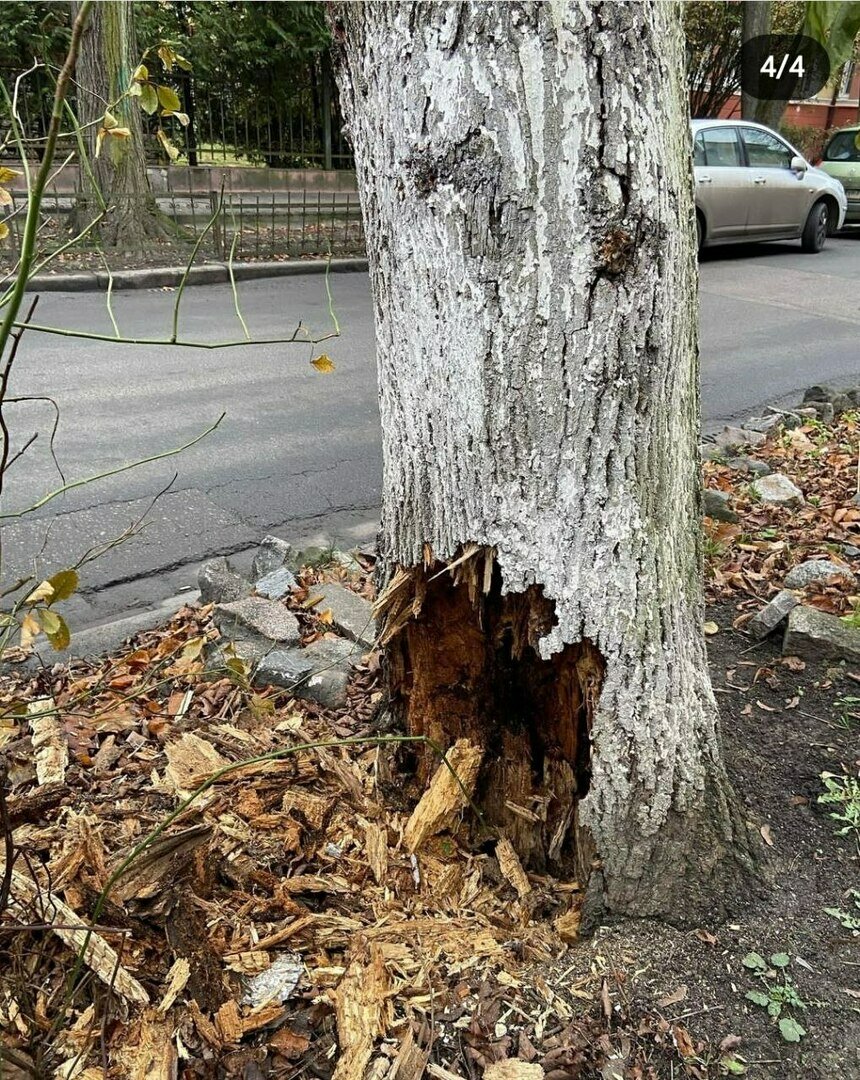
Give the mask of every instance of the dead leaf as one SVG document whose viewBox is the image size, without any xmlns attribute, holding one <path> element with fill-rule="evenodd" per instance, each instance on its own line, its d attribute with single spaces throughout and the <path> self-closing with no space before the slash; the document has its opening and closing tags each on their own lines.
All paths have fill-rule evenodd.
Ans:
<svg viewBox="0 0 860 1080">
<path fill-rule="evenodd" d="M 673 992 L 657 1000 L 657 1006 L 664 1008 L 677 1004 L 686 999 L 688 991 L 687 984 L 682 984 Z"/>
<path fill-rule="evenodd" d="M 335 370 L 335 365 L 329 356 L 323 353 L 311 360 L 311 365 L 315 367 L 320 373 L 330 373 Z"/>
<path fill-rule="evenodd" d="M 763 824 L 760 829 L 760 833 L 764 841 L 768 846 L 773 847 L 774 843 L 771 833 L 771 828 L 769 824 Z"/>
</svg>

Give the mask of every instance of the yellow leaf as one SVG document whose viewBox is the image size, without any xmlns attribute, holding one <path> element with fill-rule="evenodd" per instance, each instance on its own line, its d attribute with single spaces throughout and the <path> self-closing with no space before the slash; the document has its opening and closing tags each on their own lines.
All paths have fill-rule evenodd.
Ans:
<svg viewBox="0 0 860 1080">
<path fill-rule="evenodd" d="M 133 73 L 132 79 L 136 82 L 145 82 L 149 77 L 149 73 L 147 68 L 144 64 L 140 64 Z"/>
<path fill-rule="evenodd" d="M 21 171 L 14 170 L 4 166 L 0 167 L 0 183 L 9 183 L 17 177 L 21 175 Z"/>
<path fill-rule="evenodd" d="M 169 158 L 174 162 L 179 156 L 179 151 L 170 141 L 163 130 L 159 129 L 157 133 L 157 138 L 162 145 Z"/>
<path fill-rule="evenodd" d="M 335 365 L 327 354 L 322 354 L 311 360 L 311 364 L 319 371 L 322 373 L 329 373 L 335 370 Z"/>
<path fill-rule="evenodd" d="M 183 127 L 188 126 L 189 122 L 189 118 L 188 114 L 181 112 L 174 112 L 172 113 L 165 113 L 165 115 L 169 115 L 178 120 Z"/>
<path fill-rule="evenodd" d="M 717 634 L 719 631 L 719 626 L 714 622 L 710 621 L 703 624 L 703 630 L 706 635 L 711 636 Z"/>
<path fill-rule="evenodd" d="M 37 621 L 30 613 L 23 618 L 21 625 L 20 640 L 20 645 L 22 649 L 27 649 L 42 629 Z"/>
<path fill-rule="evenodd" d="M 162 42 L 157 49 L 157 53 L 167 71 L 171 71 L 177 55 L 168 43 Z"/>
<path fill-rule="evenodd" d="M 107 132 L 117 127 L 119 122 L 116 118 L 110 111 L 106 111 L 103 118 L 101 128 Z"/>
<path fill-rule="evenodd" d="M 30 605 L 34 605 L 40 602 L 53 600 L 54 592 L 54 588 L 49 580 L 43 580 L 26 598 L 24 603 Z"/>
<path fill-rule="evenodd" d="M 333 613 L 331 609 L 327 609 L 318 616 L 320 622 L 331 625 L 333 622 Z"/>
<path fill-rule="evenodd" d="M 6 188 L 0 187 L 0 205 L 13 205 L 13 199 L 11 193 Z"/>
<path fill-rule="evenodd" d="M 100 156 L 102 144 L 105 136 L 105 129 L 101 128 L 97 133 L 95 153 L 94 152 L 94 157 L 97 158 Z"/>
<path fill-rule="evenodd" d="M 131 137 L 130 129 L 123 127 L 116 127 L 105 132 L 108 136 L 126 139 Z"/>
<path fill-rule="evenodd" d="M 69 568 L 58 572 L 48 579 L 48 583 L 52 586 L 53 590 L 52 603 L 70 598 L 76 592 L 79 582 L 79 578 L 76 569 Z"/>
<path fill-rule="evenodd" d="M 0 240 L 2 240 L 9 236 L 10 231 L 8 225 L 4 222 L 0 222 Z"/>
<path fill-rule="evenodd" d="M 191 660 L 196 659 L 200 656 L 205 642 L 204 637 L 198 637 L 188 641 L 183 648 L 181 655 L 183 659 Z"/>
</svg>

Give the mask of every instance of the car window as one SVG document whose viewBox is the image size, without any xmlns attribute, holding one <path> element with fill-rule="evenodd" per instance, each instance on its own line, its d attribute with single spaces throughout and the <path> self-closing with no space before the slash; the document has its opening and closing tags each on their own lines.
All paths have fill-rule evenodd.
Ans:
<svg viewBox="0 0 860 1080">
<path fill-rule="evenodd" d="M 860 129 L 839 132 L 830 140 L 823 154 L 823 160 L 837 162 L 860 162 Z"/>
<path fill-rule="evenodd" d="M 780 140 L 766 131 L 744 128 L 743 137 L 747 152 L 748 162 L 751 167 L 762 167 L 789 168 L 793 155 L 792 150 Z"/>
<path fill-rule="evenodd" d="M 696 136 L 694 142 L 694 166 L 703 166 L 707 165 L 703 133 L 699 132 Z"/>
<path fill-rule="evenodd" d="M 732 127 L 719 127 L 704 130 L 698 134 L 697 139 L 702 138 L 704 160 L 700 161 L 694 151 L 694 160 L 696 164 L 706 165 L 710 167 L 736 167 L 742 164 L 740 148 L 736 129 Z"/>
</svg>

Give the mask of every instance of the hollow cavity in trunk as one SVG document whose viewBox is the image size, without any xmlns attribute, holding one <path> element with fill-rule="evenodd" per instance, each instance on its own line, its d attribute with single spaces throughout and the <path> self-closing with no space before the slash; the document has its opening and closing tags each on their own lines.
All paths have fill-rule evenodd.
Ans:
<svg viewBox="0 0 860 1080">
<path fill-rule="evenodd" d="M 480 549 L 450 571 L 438 562 L 402 574 L 396 609 L 411 616 L 400 625 L 388 651 L 393 701 L 411 735 L 423 735 L 444 749 L 462 737 L 484 749 L 484 761 L 474 797 L 488 826 L 507 834 L 527 868 L 587 876 L 592 854 L 588 839 L 577 826 L 576 804 L 587 794 L 590 780 L 590 730 L 605 667 L 597 650 L 589 640 L 567 645 L 548 659 L 541 658 L 537 644 L 555 624 L 554 604 L 536 584 L 519 593 L 503 593 L 501 574 L 489 549 Z M 437 763 L 432 750 L 419 761 L 419 781 L 424 782 Z M 388 626 L 397 626 L 397 611 L 389 613 Z"/>
</svg>

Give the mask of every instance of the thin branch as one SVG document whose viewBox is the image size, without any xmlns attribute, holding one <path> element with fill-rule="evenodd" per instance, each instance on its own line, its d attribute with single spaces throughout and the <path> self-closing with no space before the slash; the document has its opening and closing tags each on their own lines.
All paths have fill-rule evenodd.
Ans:
<svg viewBox="0 0 860 1080">
<path fill-rule="evenodd" d="M 340 336 L 339 329 L 314 338 L 305 336 L 300 338 L 295 331 L 291 337 L 243 339 L 212 342 L 166 338 L 150 338 L 128 337 L 117 338 L 112 335 L 30 323 L 28 329 L 42 333 L 77 339 L 113 342 L 119 341 L 125 344 L 135 345 L 187 347 L 211 350 L 253 345 L 300 344 L 318 344 Z M 13 326 L 17 327 L 25 324 L 13 321 Z"/>
<path fill-rule="evenodd" d="M 188 262 L 178 286 L 173 312 L 171 344 L 177 343 L 180 305 L 192 267 L 203 240 L 214 225 L 222 211 L 224 200 L 224 184 L 222 180 L 219 200 L 214 212 L 196 240 L 191 252 Z"/>
<path fill-rule="evenodd" d="M 227 264 L 233 298 L 235 312 L 244 332 L 246 340 L 250 342 L 250 334 L 244 318 L 241 312 L 233 267 L 233 262 L 239 234 L 235 230 L 235 216 L 234 218 L 234 233 Z"/>
<path fill-rule="evenodd" d="M 179 447 L 145 458 L 66 484 L 44 496 L 34 504 L 22 510 L 9 513 L 0 514 L 0 520 L 18 519 L 39 509 L 60 495 L 88 484 L 126 472 L 137 467 L 177 455 L 192 447 L 219 427 L 226 414 L 224 411 L 215 422 L 208 428 L 189 442 Z"/>
<path fill-rule="evenodd" d="M 48 402 L 54 410 L 54 421 L 52 427 L 49 446 L 51 455 L 61 480 L 65 483 L 66 479 L 55 450 L 55 441 L 60 420 L 60 408 L 55 399 L 46 395 L 32 395 L 34 396 L 11 397 L 5 398 L 4 404 L 17 404 L 31 402 Z"/>
</svg>

